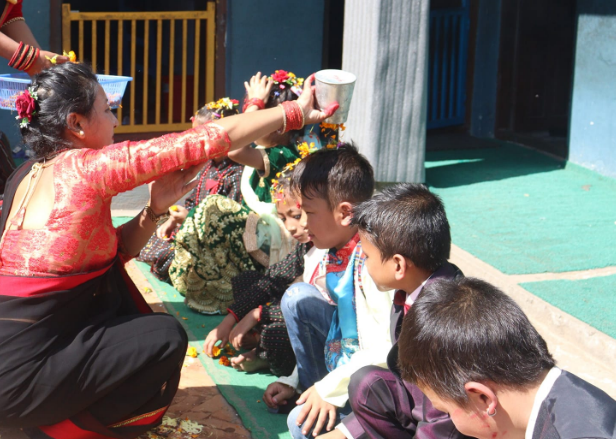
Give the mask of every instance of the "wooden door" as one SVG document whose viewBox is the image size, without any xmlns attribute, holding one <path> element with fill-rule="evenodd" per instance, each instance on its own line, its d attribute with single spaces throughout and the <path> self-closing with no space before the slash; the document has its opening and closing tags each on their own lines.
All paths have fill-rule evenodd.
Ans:
<svg viewBox="0 0 616 439">
<path fill-rule="evenodd" d="M 567 135 L 569 119 L 574 56 L 575 16 L 575 0 L 503 0 L 502 11 L 499 99 L 497 122 L 497 128 L 523 133 L 544 131 L 551 136 L 563 137 Z"/>
</svg>

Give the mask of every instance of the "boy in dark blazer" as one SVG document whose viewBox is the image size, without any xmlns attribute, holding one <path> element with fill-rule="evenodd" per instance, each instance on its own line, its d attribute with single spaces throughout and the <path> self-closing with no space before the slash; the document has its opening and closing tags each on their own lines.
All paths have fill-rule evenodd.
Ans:
<svg viewBox="0 0 616 439">
<path fill-rule="evenodd" d="M 449 413 L 454 424 L 461 433 L 480 439 L 539 439 L 616 438 L 616 402 L 600 389 L 572 374 L 557 368 L 545 342 L 513 300 L 495 287 L 481 280 L 470 278 L 461 278 L 454 280 L 438 280 L 426 286 L 404 320 L 399 341 L 399 365 L 403 379 L 418 386 L 430 399 L 434 407 Z"/>
<path fill-rule="evenodd" d="M 450 230 L 442 200 L 424 186 L 417 184 L 400 184 L 387 188 L 369 200 L 355 206 L 353 210 L 353 220 L 358 227 L 365 257 L 365 265 L 370 275 L 381 291 L 396 290 L 390 318 L 393 347 L 388 355 L 387 368 L 375 366 L 366 366 L 352 375 L 349 387 L 349 401 L 354 412 L 342 420 L 335 433 L 340 437 L 342 432 L 347 438 L 408 438 L 455 439 L 463 437 L 455 428 L 448 414 L 434 408 L 426 396 L 416 386 L 402 381 L 397 368 L 398 349 L 396 344 L 405 315 L 426 286 L 438 279 L 463 276 L 458 268 L 448 262 L 451 244 Z"/>
</svg>

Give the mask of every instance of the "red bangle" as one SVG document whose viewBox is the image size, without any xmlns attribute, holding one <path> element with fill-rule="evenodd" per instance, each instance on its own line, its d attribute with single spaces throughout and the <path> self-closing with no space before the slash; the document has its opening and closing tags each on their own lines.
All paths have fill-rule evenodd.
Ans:
<svg viewBox="0 0 616 439">
<path fill-rule="evenodd" d="M 18 47 L 14 53 L 8 65 L 12 68 L 15 64 L 23 48 L 24 44 L 25 43 L 21 42 L 20 43 Z"/>
<path fill-rule="evenodd" d="M 37 49 L 33 47 L 32 46 L 27 57 L 24 61 L 23 65 L 20 70 L 27 71 L 33 63 L 35 59 L 37 51 Z"/>
<path fill-rule="evenodd" d="M 247 100 L 246 100 L 243 107 L 242 112 L 245 112 L 249 107 L 253 105 L 258 107 L 261 110 L 265 108 L 265 104 L 263 100 L 259 98 L 252 98 Z"/>
<path fill-rule="evenodd" d="M 30 47 L 29 45 L 24 45 L 21 51 L 18 55 L 13 66 L 15 68 L 19 70 L 23 62 L 25 57 L 26 57 Z"/>
<path fill-rule="evenodd" d="M 288 101 L 281 103 L 285 114 L 286 123 L 285 132 L 289 131 L 298 130 L 303 128 L 305 121 L 303 112 L 299 104 L 295 101 Z"/>
<path fill-rule="evenodd" d="M 32 57 L 29 63 L 25 66 L 23 70 L 27 72 L 34 64 L 39 57 L 40 55 L 40 49 L 36 48 Z"/>
<path fill-rule="evenodd" d="M 20 70 L 23 70 L 23 67 L 26 65 L 29 58 L 33 54 L 34 50 L 32 46 L 28 45 L 24 46 L 24 53 L 22 57 L 17 62 L 15 67 Z"/>
</svg>

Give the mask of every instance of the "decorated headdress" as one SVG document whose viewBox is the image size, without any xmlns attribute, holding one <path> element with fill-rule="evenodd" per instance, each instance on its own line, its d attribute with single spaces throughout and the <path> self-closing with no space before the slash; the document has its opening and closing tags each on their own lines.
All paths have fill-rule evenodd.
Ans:
<svg viewBox="0 0 616 439">
<path fill-rule="evenodd" d="M 288 86 L 297 96 L 301 95 L 304 78 L 298 78 L 294 73 L 283 70 L 277 70 L 268 78 L 273 81 L 273 83 L 278 85 L 280 89 L 284 89 Z"/>
<path fill-rule="evenodd" d="M 301 158 L 298 158 L 294 161 L 287 164 L 281 171 L 276 174 L 276 179 L 272 180 L 271 190 L 272 198 L 276 201 L 281 201 L 284 197 L 284 185 L 281 184 L 279 180 L 286 178 L 288 178 L 298 163 L 307 156 L 317 150 L 314 142 L 309 143 L 305 141 L 296 145 Z"/>
<path fill-rule="evenodd" d="M 273 201 L 281 201 L 284 197 L 284 185 L 280 184 L 280 180 L 284 178 L 288 178 L 294 169 L 301 160 L 319 149 L 314 142 L 303 141 L 297 144 L 297 149 L 301 157 L 292 162 L 288 163 L 280 172 L 276 174 L 276 179 L 272 180 L 271 192 Z M 341 143 L 342 132 L 346 129 L 344 124 L 330 124 L 323 122 L 320 124 L 321 132 L 321 138 L 325 141 L 323 147 L 329 149 L 337 149 Z"/>
<path fill-rule="evenodd" d="M 195 113 L 191 120 L 197 117 L 201 117 L 206 118 L 211 117 L 212 120 L 220 119 L 230 115 L 234 115 L 239 113 L 239 101 L 225 97 L 215 101 L 211 102 L 207 104 Z"/>
<path fill-rule="evenodd" d="M 206 109 L 213 111 L 214 115 L 219 118 L 224 118 L 224 111 L 227 110 L 229 111 L 236 110 L 239 112 L 239 101 L 231 98 L 225 97 L 215 101 L 211 102 L 206 105 Z"/>
<path fill-rule="evenodd" d="M 37 105 L 38 100 L 37 87 L 31 85 L 28 89 L 19 94 L 15 101 L 15 107 L 18 114 L 15 118 L 20 121 L 20 128 L 27 128 L 32 121 L 33 116 L 37 114 Z"/>
</svg>

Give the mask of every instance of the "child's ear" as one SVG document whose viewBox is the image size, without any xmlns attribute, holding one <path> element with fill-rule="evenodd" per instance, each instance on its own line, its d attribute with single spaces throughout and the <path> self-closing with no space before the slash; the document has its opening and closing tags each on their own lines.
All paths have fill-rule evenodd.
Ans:
<svg viewBox="0 0 616 439">
<path fill-rule="evenodd" d="M 342 202 L 338 204 L 338 209 L 341 214 L 341 220 L 342 218 L 341 224 L 344 226 L 349 226 L 351 225 L 352 217 L 352 213 L 353 207 L 351 203 L 347 202 Z"/>
<path fill-rule="evenodd" d="M 465 385 L 465 389 L 471 406 L 475 407 L 477 411 L 485 413 L 485 417 L 495 416 L 498 405 L 498 398 L 495 391 L 487 385 L 479 382 L 467 382 Z"/>
<path fill-rule="evenodd" d="M 406 275 L 407 271 L 409 267 L 409 262 L 403 255 L 395 254 L 392 258 L 395 265 L 395 273 L 394 275 L 396 280 L 399 281 L 403 280 Z"/>
</svg>

